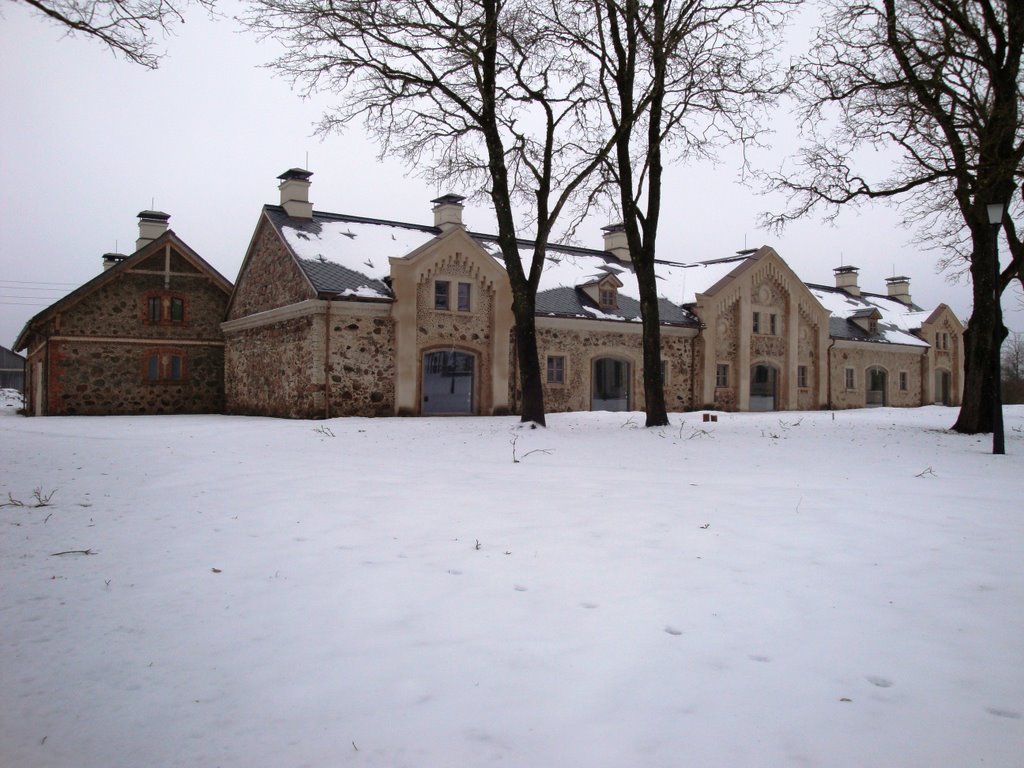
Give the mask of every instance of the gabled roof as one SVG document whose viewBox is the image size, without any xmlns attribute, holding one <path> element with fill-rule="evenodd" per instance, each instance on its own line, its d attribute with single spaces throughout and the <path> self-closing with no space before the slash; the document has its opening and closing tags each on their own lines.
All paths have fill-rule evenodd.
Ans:
<svg viewBox="0 0 1024 768">
<path fill-rule="evenodd" d="M 930 314 L 913 304 L 905 304 L 897 299 L 872 293 L 863 293 L 857 297 L 838 288 L 814 284 L 806 284 L 812 293 L 830 314 L 829 331 L 831 337 L 839 339 L 924 347 L 930 345 L 915 333 Z M 872 335 L 856 324 L 853 320 L 874 317 L 877 322 L 877 332 Z"/>
<path fill-rule="evenodd" d="M 158 237 L 129 256 L 119 261 L 32 317 L 26 324 L 15 342 L 15 350 L 25 349 L 32 328 L 47 321 L 57 314 L 67 310 L 89 295 L 117 279 L 160 250 L 167 244 L 171 244 L 179 254 L 201 272 L 207 274 L 224 293 L 230 295 L 233 285 L 171 230 L 167 230 Z"/>
<path fill-rule="evenodd" d="M 407 256 L 443 234 L 441 228 L 380 219 L 315 211 L 311 219 L 289 218 L 282 207 L 267 205 L 263 211 L 291 252 L 302 271 L 318 294 L 337 294 L 342 298 L 381 300 L 394 299 L 389 283 L 391 258 Z M 550 245 L 538 290 L 537 314 L 639 322 L 639 294 L 631 265 L 622 263 L 609 252 L 572 246 Z M 613 313 L 601 310 L 578 287 L 610 279 L 618 286 L 619 308 Z M 696 317 L 666 296 L 662 302 L 662 323 L 676 325 L 697 325 Z M 503 262 L 496 235 L 468 232 L 469 236 L 503 268 Z M 526 265 L 532 258 L 533 243 L 519 240 L 520 252 Z M 659 280 L 668 266 L 667 262 L 658 268 Z M 666 294 L 674 289 L 671 284 L 666 284 Z"/>
</svg>

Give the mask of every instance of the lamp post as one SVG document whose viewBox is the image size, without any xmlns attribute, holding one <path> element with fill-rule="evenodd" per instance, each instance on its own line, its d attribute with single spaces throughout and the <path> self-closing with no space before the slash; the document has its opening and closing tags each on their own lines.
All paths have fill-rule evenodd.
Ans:
<svg viewBox="0 0 1024 768">
<path fill-rule="evenodd" d="M 1002 203 L 992 203 L 987 205 L 988 221 L 992 225 L 994 266 L 993 299 L 993 307 L 995 314 L 995 320 L 993 324 L 993 362 L 992 404 L 993 455 L 1005 455 L 1005 449 L 1001 395 L 1001 312 L 999 311 L 1001 299 L 999 287 L 1000 273 L 998 242 L 1004 207 Z"/>
</svg>

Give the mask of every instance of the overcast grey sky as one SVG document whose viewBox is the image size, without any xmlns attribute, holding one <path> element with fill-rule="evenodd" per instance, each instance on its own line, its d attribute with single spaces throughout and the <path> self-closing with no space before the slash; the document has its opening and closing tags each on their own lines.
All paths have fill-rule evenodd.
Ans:
<svg viewBox="0 0 1024 768">
<path fill-rule="evenodd" d="M 232 282 L 235 278 L 263 203 L 278 203 L 276 176 L 290 167 L 303 166 L 314 172 L 310 196 L 317 210 L 424 223 L 432 222 L 429 200 L 450 189 L 431 189 L 393 161 L 378 162 L 376 146 L 357 130 L 320 140 L 311 134 L 327 99 L 304 100 L 260 65 L 274 57 L 275 45 L 243 35 L 232 20 L 213 21 L 195 10 L 164 44 L 169 53 L 158 71 L 148 71 L 115 57 L 95 40 L 70 37 L 22 4 L 5 3 L 0 20 L 0 71 L 4 108 L 0 134 L 0 344 L 10 347 L 26 321 L 50 302 L 99 272 L 104 251 L 132 252 L 137 234 L 137 212 L 152 207 L 170 213 L 172 229 Z M 756 228 L 757 214 L 774 203 L 737 183 L 736 158 L 725 157 L 720 165 L 674 166 L 668 174 L 659 255 L 672 260 L 693 261 L 725 256 L 741 248 L 771 244 L 805 281 L 832 284 L 832 268 L 844 263 L 861 267 L 861 288 L 884 293 L 884 278 L 894 273 L 910 275 L 913 300 L 928 308 L 945 301 L 966 322 L 970 309 L 970 286 L 950 283 L 935 271 L 938 254 L 910 245 L 912 233 L 899 227 L 897 214 L 883 206 L 844 213 L 834 227 L 815 220 L 799 222 L 778 236 Z M 775 118 L 776 150 L 761 157 L 771 165 L 794 147 L 792 121 L 782 113 Z M 1004 298 L 1009 328 L 1024 330 L 1020 291 Z M 490 231 L 492 218 L 484 207 L 469 206 L 464 217 L 471 229 Z M 597 219 L 578 233 L 579 244 L 600 248 L 602 220 Z"/>
</svg>

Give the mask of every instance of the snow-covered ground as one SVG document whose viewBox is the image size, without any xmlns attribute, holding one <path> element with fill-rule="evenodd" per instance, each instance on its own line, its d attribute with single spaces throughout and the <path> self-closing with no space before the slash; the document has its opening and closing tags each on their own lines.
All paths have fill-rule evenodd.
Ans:
<svg viewBox="0 0 1024 768">
<path fill-rule="evenodd" d="M 0 500 L 25 504 L 0 508 L 0 765 L 21 767 L 200 766 L 485 766 L 915 767 L 1021 766 L 1024 740 L 1024 407 L 1006 408 L 1007 456 L 990 456 L 990 438 L 948 433 L 957 411 L 943 408 L 771 414 L 724 414 L 708 425 L 696 414 L 673 415 L 670 429 L 643 430 L 641 414 L 554 414 L 547 430 L 520 428 L 515 418 L 278 420 L 235 417 L 22 418 L 0 408 Z"/>
</svg>

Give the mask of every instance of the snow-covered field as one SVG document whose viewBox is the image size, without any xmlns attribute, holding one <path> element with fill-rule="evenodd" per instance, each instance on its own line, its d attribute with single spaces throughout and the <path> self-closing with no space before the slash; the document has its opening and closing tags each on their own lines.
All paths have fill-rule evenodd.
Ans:
<svg viewBox="0 0 1024 768">
<path fill-rule="evenodd" d="M 953 408 L 724 415 L 709 425 L 696 414 L 673 415 L 670 429 L 644 430 L 640 414 L 551 415 L 548 430 L 520 428 L 515 418 L 294 421 L 233 417 L 22 418 L 0 407 L 0 500 L 25 504 L 0 508 L 0 765 L 21 767 L 202 766 L 485 766 L 914 767 L 1021 766 L 1024 751 L 1024 407 L 1006 408 L 1007 456 L 990 456 L 990 438 L 950 434 Z"/>
</svg>

